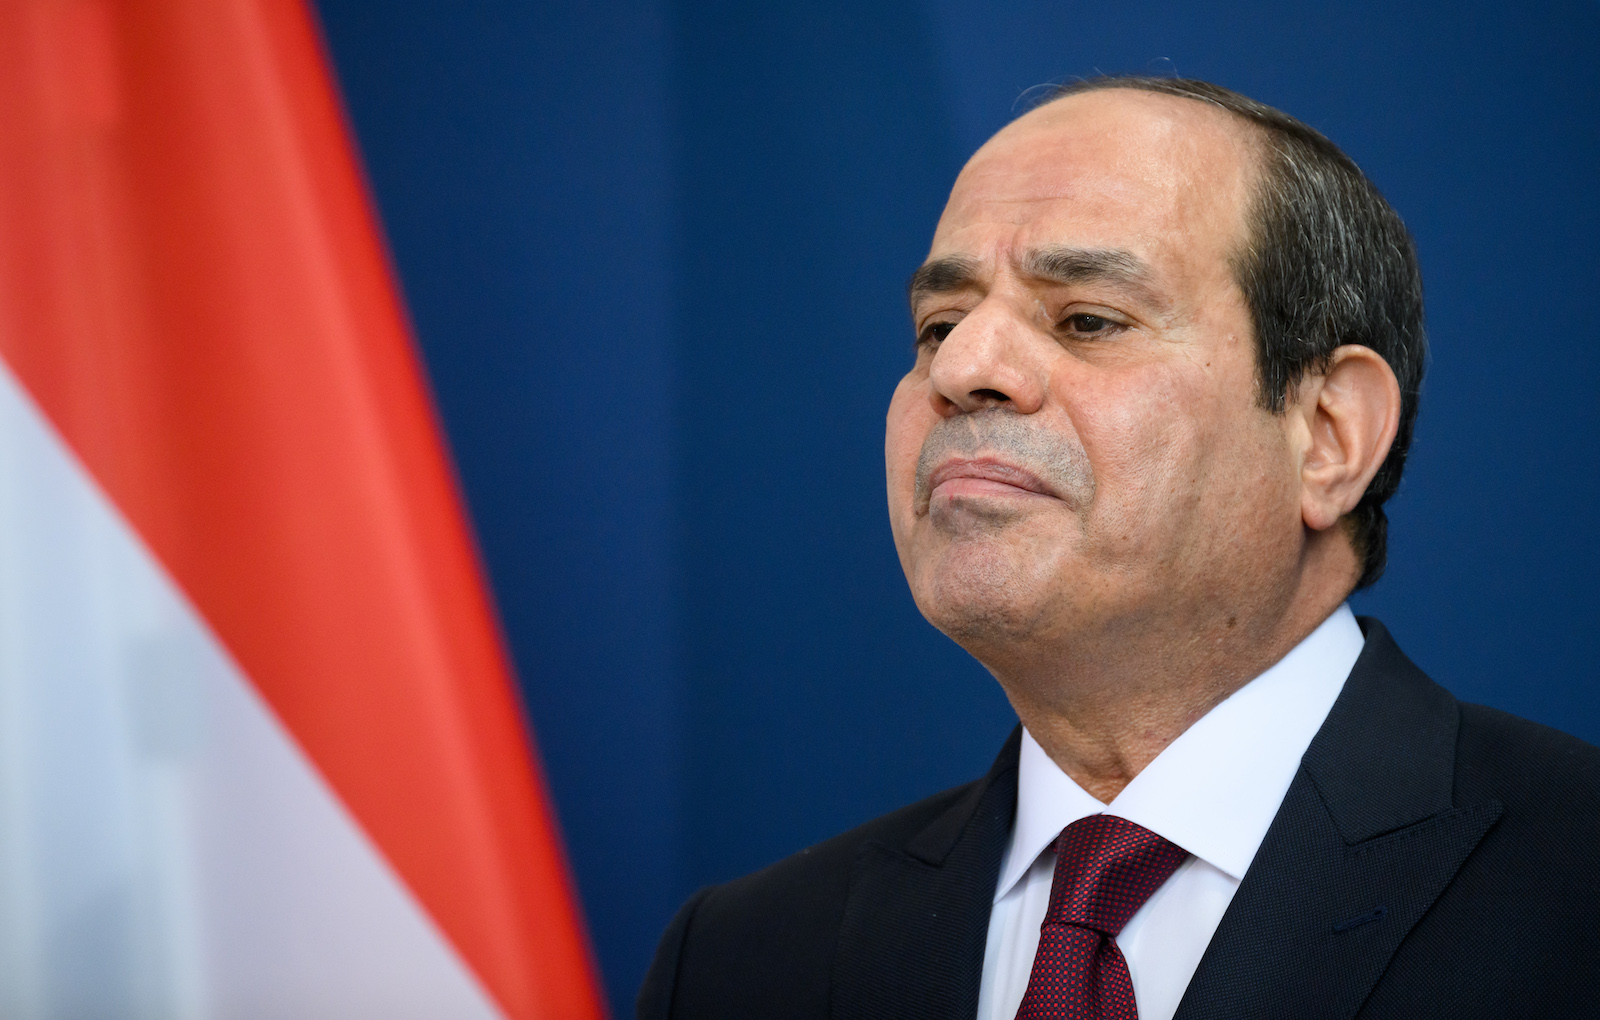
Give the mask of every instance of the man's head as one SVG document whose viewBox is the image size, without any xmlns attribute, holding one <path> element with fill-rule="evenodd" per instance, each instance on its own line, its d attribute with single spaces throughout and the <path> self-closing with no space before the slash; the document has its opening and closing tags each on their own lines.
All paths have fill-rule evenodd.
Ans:
<svg viewBox="0 0 1600 1020">
<path fill-rule="evenodd" d="M 1011 124 L 974 156 L 957 181 L 911 295 L 919 352 L 891 405 L 887 442 L 890 508 L 898 548 L 917 602 L 930 619 L 990 664 L 1092 632 L 1209 635 L 1290 615 L 1296 601 L 1339 599 L 1383 569 L 1383 502 L 1395 489 L 1413 419 L 1422 358 L 1420 285 L 1409 237 L 1395 215 L 1350 161 L 1321 136 L 1281 113 L 1207 84 L 1164 79 L 1110 79 L 1079 84 Z"/>
</svg>

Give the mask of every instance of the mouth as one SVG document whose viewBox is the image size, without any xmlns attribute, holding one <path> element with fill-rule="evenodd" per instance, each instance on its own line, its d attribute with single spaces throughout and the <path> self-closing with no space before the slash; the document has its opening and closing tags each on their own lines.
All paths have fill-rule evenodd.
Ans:
<svg viewBox="0 0 1600 1020">
<path fill-rule="evenodd" d="M 1059 498 L 1058 494 L 1033 473 L 1003 461 L 987 457 L 971 459 L 956 457 L 944 462 L 929 475 L 927 486 L 930 502 L 936 499 L 953 500 L 967 497 L 1036 498 Z"/>
</svg>

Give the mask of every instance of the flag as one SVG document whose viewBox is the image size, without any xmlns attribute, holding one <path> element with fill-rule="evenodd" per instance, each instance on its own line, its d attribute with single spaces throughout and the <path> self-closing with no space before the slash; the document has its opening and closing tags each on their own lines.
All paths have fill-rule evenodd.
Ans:
<svg viewBox="0 0 1600 1020">
<path fill-rule="evenodd" d="M 0 1015 L 9 1018 L 591 1018 L 603 1012 L 567 872 L 439 429 L 313 20 L 300 0 L 0 0 L 0 904 Z"/>
</svg>

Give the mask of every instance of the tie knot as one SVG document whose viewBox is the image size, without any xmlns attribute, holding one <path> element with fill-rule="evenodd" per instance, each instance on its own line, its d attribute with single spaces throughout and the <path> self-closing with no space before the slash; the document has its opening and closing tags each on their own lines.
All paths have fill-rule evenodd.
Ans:
<svg viewBox="0 0 1600 1020">
<path fill-rule="evenodd" d="M 1069 924 L 1089 928 L 1114 938 L 1154 891 L 1161 886 L 1188 856 L 1181 848 L 1131 821 L 1112 815 L 1090 815 L 1067 826 L 1053 844 L 1057 857 L 1046 924 Z"/>
</svg>

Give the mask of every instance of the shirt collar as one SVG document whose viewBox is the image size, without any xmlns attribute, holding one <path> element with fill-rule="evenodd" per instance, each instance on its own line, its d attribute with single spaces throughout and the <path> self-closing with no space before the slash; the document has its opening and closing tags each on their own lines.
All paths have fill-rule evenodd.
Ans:
<svg viewBox="0 0 1600 1020">
<path fill-rule="evenodd" d="M 1344 604 L 1281 660 L 1212 709 L 1168 746 L 1108 806 L 1095 799 L 1062 771 L 1024 729 L 1019 762 L 1017 814 L 995 895 L 996 902 L 1008 892 L 1067 824 L 1100 811 L 1124 817 L 1164 837 L 1237 880 L 1242 879 L 1286 793 L 1307 747 L 1327 716 L 1362 648 L 1365 639 L 1348 606 Z"/>
</svg>

